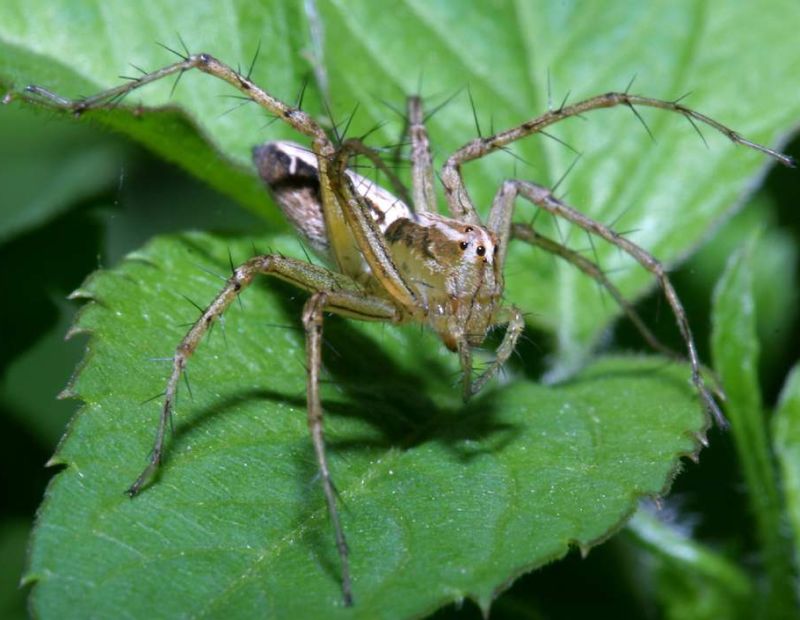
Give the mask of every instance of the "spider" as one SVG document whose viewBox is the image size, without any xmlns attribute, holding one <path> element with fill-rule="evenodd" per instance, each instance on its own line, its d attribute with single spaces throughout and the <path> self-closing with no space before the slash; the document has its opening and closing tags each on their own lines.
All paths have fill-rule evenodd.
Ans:
<svg viewBox="0 0 800 620">
<path fill-rule="evenodd" d="M 608 291 L 652 347 L 675 357 L 653 334 L 596 263 L 535 230 L 532 224 L 511 222 L 517 197 L 610 243 L 633 258 L 656 278 L 677 322 L 691 370 L 691 380 L 703 404 L 721 425 L 725 420 L 704 379 L 687 316 L 663 266 L 650 253 L 608 227 L 589 218 L 556 197 L 550 189 L 532 182 L 512 179 L 504 182 L 494 197 L 486 221 L 482 221 L 462 179 L 461 165 L 485 156 L 560 121 L 598 108 L 646 106 L 679 113 L 693 123 L 707 124 L 736 143 L 761 152 L 793 168 L 794 159 L 746 139 L 724 125 L 679 103 L 614 91 L 554 109 L 504 131 L 469 141 L 445 160 L 440 175 L 449 216 L 437 212 L 432 158 L 420 97 L 412 96 L 406 100 L 412 179 L 410 194 L 375 151 L 358 139 L 334 141 L 310 115 L 273 97 L 245 76 L 207 53 L 182 56 L 180 61 L 88 98 L 70 101 L 38 86 L 28 86 L 27 93 L 74 114 L 114 104 L 133 90 L 176 73 L 197 69 L 227 82 L 311 141 L 311 150 L 289 142 L 272 142 L 253 148 L 254 164 L 281 209 L 303 239 L 332 267 L 328 268 L 276 254 L 257 255 L 234 269 L 223 288 L 195 322 L 175 349 L 153 449 L 148 465 L 126 492 L 133 498 L 149 482 L 160 465 L 180 379 L 188 361 L 211 326 L 258 274 L 280 278 L 310 293 L 302 312 L 306 343 L 308 424 L 340 561 L 342 597 L 345 605 L 353 605 L 348 549 L 337 506 L 336 494 L 326 454 L 319 387 L 324 312 L 366 321 L 415 322 L 429 326 L 459 358 L 462 373 L 461 387 L 465 401 L 480 390 L 508 360 L 526 324 L 519 308 L 503 304 L 503 270 L 510 241 L 516 238 L 559 256 L 593 278 Z M 495 359 L 474 377 L 472 350 L 482 343 L 490 329 L 506 325 Z M 396 196 L 347 168 L 353 156 L 365 156 L 390 178 Z"/>
</svg>

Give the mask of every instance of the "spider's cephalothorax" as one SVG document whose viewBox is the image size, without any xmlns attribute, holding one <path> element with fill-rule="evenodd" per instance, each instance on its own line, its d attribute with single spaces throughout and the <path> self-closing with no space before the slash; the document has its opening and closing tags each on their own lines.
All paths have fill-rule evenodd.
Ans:
<svg viewBox="0 0 800 620">
<path fill-rule="evenodd" d="M 503 292 L 503 281 L 497 258 L 498 243 L 494 234 L 477 224 L 465 224 L 457 220 L 432 213 L 423 213 L 413 218 L 397 220 L 386 229 L 385 238 L 393 260 L 403 275 L 414 285 L 420 304 L 419 317 L 439 334 L 446 346 L 453 351 L 457 351 L 459 341 L 471 346 L 477 346 L 482 343 L 488 330 L 496 321 L 496 315 Z"/>
<path fill-rule="evenodd" d="M 617 246 L 655 276 L 675 317 L 684 342 L 694 385 L 703 403 L 721 423 L 724 419 L 700 374 L 700 364 L 686 314 L 661 264 L 642 248 L 557 199 L 548 188 L 527 181 L 507 180 L 496 194 L 487 219 L 482 223 L 464 185 L 460 167 L 562 120 L 597 108 L 647 106 L 675 112 L 722 132 L 734 142 L 764 153 L 791 167 L 792 158 L 749 141 L 718 122 L 678 103 L 623 93 L 608 93 L 550 111 L 510 129 L 468 142 L 447 159 L 440 173 L 449 216 L 439 215 L 435 202 L 432 160 L 419 97 L 408 99 L 408 132 L 411 144 L 412 186 L 409 192 L 374 151 L 357 139 L 335 144 L 308 114 L 273 97 L 248 78 L 208 54 L 197 54 L 87 99 L 70 101 L 34 85 L 26 92 L 51 106 L 77 113 L 114 104 L 128 92 L 167 76 L 195 68 L 225 81 L 310 140 L 310 149 L 286 142 L 270 143 L 254 149 L 255 164 L 287 218 L 315 251 L 327 260 L 328 268 L 274 254 L 257 256 L 240 265 L 176 347 L 150 462 L 127 492 L 135 496 L 153 476 L 163 457 L 166 436 L 180 378 L 188 360 L 215 321 L 258 274 L 276 276 L 310 292 L 302 316 L 306 334 L 308 422 L 341 563 L 341 584 L 345 605 L 353 602 L 347 549 L 324 445 L 319 385 L 324 311 L 363 320 L 424 323 L 436 331 L 450 350 L 457 351 L 463 372 L 462 388 L 465 398 L 480 390 L 510 356 L 524 325 L 521 313 L 512 306 L 501 306 L 504 264 L 510 239 L 528 242 L 566 260 L 604 286 L 651 345 L 668 353 L 596 263 L 534 230 L 532 224 L 512 223 L 515 199 L 519 196 L 541 209 Z M 474 378 L 471 349 L 481 343 L 490 328 L 506 324 L 506 330 L 493 362 Z M 391 182 L 395 196 L 347 168 L 351 156 L 366 156 Z"/>
</svg>

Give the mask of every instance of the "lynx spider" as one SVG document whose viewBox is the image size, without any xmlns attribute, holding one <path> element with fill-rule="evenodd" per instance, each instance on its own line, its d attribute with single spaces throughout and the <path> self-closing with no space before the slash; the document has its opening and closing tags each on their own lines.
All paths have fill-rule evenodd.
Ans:
<svg viewBox="0 0 800 620">
<path fill-rule="evenodd" d="M 88 98 L 70 101 L 38 86 L 29 86 L 25 92 L 51 106 L 78 114 L 111 105 L 132 91 L 173 74 L 197 69 L 231 84 L 243 94 L 311 140 L 311 151 L 289 142 L 266 143 L 253 149 L 254 162 L 280 207 L 303 238 L 335 267 L 331 269 L 275 254 L 256 256 L 237 267 L 222 289 L 189 330 L 175 350 L 150 463 L 126 492 L 135 497 L 159 468 L 181 373 L 207 331 L 258 274 L 275 276 L 311 293 L 301 314 L 306 336 L 308 423 L 341 564 L 341 587 L 345 605 L 353 603 L 347 546 L 336 503 L 336 496 L 324 445 L 319 383 L 324 311 L 366 321 L 417 322 L 431 326 L 449 350 L 458 354 L 463 374 L 462 389 L 465 400 L 479 391 L 509 358 L 524 327 L 523 314 L 514 306 L 503 307 L 503 268 L 510 239 L 519 239 L 563 258 L 595 280 L 608 291 L 652 347 L 674 357 L 674 353 L 663 347 L 598 265 L 556 241 L 538 233 L 531 224 L 511 222 L 515 199 L 521 197 L 543 210 L 613 244 L 654 275 L 669 305 L 686 347 L 692 381 L 704 405 L 720 424 L 725 419 L 704 381 L 686 313 L 662 265 L 646 251 L 608 227 L 585 216 L 536 183 L 514 179 L 505 181 L 495 196 L 485 225 L 481 220 L 462 179 L 461 165 L 478 159 L 560 121 L 598 108 L 646 106 L 672 111 L 717 130 L 733 142 L 761 152 L 792 168 L 794 159 L 746 139 L 724 125 L 679 103 L 613 91 L 551 110 L 510 129 L 468 141 L 445 161 L 440 176 L 450 217 L 437 213 L 431 152 L 420 99 L 414 95 L 407 99 L 408 132 L 411 146 L 412 186 L 410 196 L 376 153 L 356 138 L 336 144 L 310 115 L 271 96 L 239 72 L 206 53 L 187 55 L 180 61 Z M 481 344 L 489 330 L 498 325 L 508 326 L 492 362 L 474 379 L 471 349 Z M 357 155 L 366 156 L 389 177 L 402 201 L 348 169 L 349 158 Z"/>
</svg>

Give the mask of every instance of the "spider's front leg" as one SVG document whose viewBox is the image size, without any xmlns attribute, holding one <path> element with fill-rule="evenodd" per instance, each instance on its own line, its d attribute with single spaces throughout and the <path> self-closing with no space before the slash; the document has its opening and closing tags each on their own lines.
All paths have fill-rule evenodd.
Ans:
<svg viewBox="0 0 800 620">
<path fill-rule="evenodd" d="M 515 202 L 518 192 L 514 181 L 503 184 L 494 198 L 488 221 L 488 228 L 500 238 L 497 260 L 501 261 L 500 268 L 504 265 L 507 249 L 511 239 L 519 239 L 541 248 L 547 252 L 565 260 L 593 279 L 606 289 L 626 314 L 648 344 L 655 350 L 672 359 L 685 360 L 683 356 L 663 345 L 647 326 L 635 309 L 625 298 L 619 290 L 607 277 L 600 266 L 564 245 L 537 232 L 531 224 L 511 223 Z"/>
<path fill-rule="evenodd" d="M 307 406 L 308 424 L 318 465 L 329 513 L 334 529 L 337 549 L 341 559 L 342 573 L 341 577 L 343 597 L 346 606 L 351 606 L 353 602 L 348 558 L 349 551 L 339 517 L 336 502 L 336 494 L 326 456 L 323 432 L 323 414 L 319 392 L 319 379 L 322 361 L 322 348 L 323 314 L 328 297 L 324 291 L 312 295 L 306 302 L 303 312 L 303 321 L 306 339 L 307 377 Z"/>
<path fill-rule="evenodd" d="M 726 426 L 727 422 L 703 379 L 697 350 L 685 310 L 662 264 L 644 249 L 602 224 L 586 216 L 555 197 L 550 189 L 534 183 L 510 179 L 504 183 L 495 201 L 490 219 L 509 220 L 513 201 L 518 196 L 522 197 L 555 216 L 567 220 L 589 233 L 605 240 L 622 250 L 655 276 L 675 317 L 682 338 L 685 344 L 691 369 L 692 381 L 702 401 L 720 426 Z M 622 297 L 618 290 L 607 280 L 598 266 L 584 259 L 564 246 L 538 235 L 529 227 L 515 225 L 512 229 L 516 236 L 540 246 L 564 258 L 595 279 L 609 290 L 647 340 L 656 342 L 656 350 L 664 350 L 633 309 Z"/>
<path fill-rule="evenodd" d="M 667 101 L 620 92 L 610 92 L 552 110 L 519 125 L 487 137 L 479 137 L 465 144 L 447 159 L 442 169 L 441 178 L 449 210 L 456 218 L 468 223 L 479 222 L 477 211 L 469 196 L 461 174 L 461 165 L 485 156 L 517 140 L 541 132 L 549 126 L 565 119 L 597 109 L 625 106 L 637 113 L 635 106 L 656 108 L 681 114 L 697 129 L 697 123 L 704 124 L 723 134 L 735 143 L 768 155 L 786 166 L 793 167 L 797 164 L 793 158 L 746 139 L 728 127 L 705 115 L 688 108 L 677 101 Z M 487 227 L 501 239 L 498 260 L 502 266 L 512 230 L 511 221 L 515 196 L 520 195 L 553 215 L 570 221 L 589 233 L 601 237 L 626 252 L 656 277 L 676 318 L 681 335 L 685 343 L 692 370 L 692 380 L 703 402 L 721 425 L 726 423 L 716 402 L 706 387 L 700 372 L 700 365 L 695 345 L 684 309 L 663 267 L 655 258 L 640 247 L 560 201 L 548 189 L 533 183 L 518 181 L 507 181 L 494 200 Z M 517 236 L 556 254 L 569 261 L 604 286 L 620 304 L 645 338 L 659 351 L 664 349 L 604 275 L 599 266 L 587 261 L 564 246 L 541 236 L 530 228 L 515 226 L 513 230 Z"/>
<path fill-rule="evenodd" d="M 126 492 L 133 498 L 152 478 L 162 462 L 168 428 L 176 399 L 179 380 L 186 367 L 188 361 L 212 326 L 245 288 L 250 285 L 257 274 L 277 277 L 313 293 L 303 312 L 308 360 L 308 382 L 307 391 L 308 421 L 329 512 L 335 533 L 337 547 L 341 562 L 343 599 L 346 605 L 352 604 L 352 594 L 347 547 L 336 504 L 333 484 L 325 452 L 322 423 L 322 412 L 318 389 L 321 355 L 322 314 L 323 310 L 362 320 L 400 321 L 399 310 L 386 300 L 363 293 L 355 282 L 351 279 L 318 266 L 278 255 L 263 255 L 252 258 L 235 269 L 225 286 L 194 323 L 177 347 L 173 357 L 171 374 L 168 380 L 155 441 L 148 465 Z"/>
<path fill-rule="evenodd" d="M 676 101 L 669 101 L 622 92 L 609 92 L 568 105 L 563 105 L 513 127 L 490 136 L 477 138 L 465 144 L 448 158 L 442 168 L 441 179 L 450 212 L 463 221 L 475 223 L 480 220 L 476 209 L 470 198 L 461 174 L 462 164 L 482 158 L 518 140 L 544 131 L 548 127 L 566 119 L 594 110 L 624 106 L 632 110 L 640 118 L 636 106 L 655 108 L 681 114 L 699 133 L 698 124 L 703 124 L 723 134 L 734 143 L 760 152 L 788 167 L 796 167 L 796 161 L 792 157 L 747 139 L 729 127 Z"/>
<path fill-rule="evenodd" d="M 661 343 L 621 292 L 608 278 L 600 265 L 590 260 L 563 244 L 541 234 L 530 224 L 517 222 L 512 225 L 512 238 L 522 240 L 564 260 L 577 268 L 595 281 L 606 290 L 625 313 L 646 342 L 653 349 L 666 356 L 676 360 L 686 361 L 683 356 Z"/>
<path fill-rule="evenodd" d="M 249 77 L 238 72 L 208 53 L 185 55 L 180 61 L 148 73 L 119 86 L 101 92 L 89 97 L 77 99 L 68 99 L 37 85 L 31 85 L 25 88 L 26 97 L 35 102 L 44 103 L 50 107 L 70 112 L 79 115 L 94 109 L 102 109 L 116 106 L 130 93 L 142 87 L 175 74 L 181 75 L 192 69 L 197 69 L 232 85 L 257 104 L 284 121 L 301 133 L 313 139 L 320 144 L 329 145 L 330 141 L 322 128 L 308 114 L 277 99 L 252 82 Z"/>
</svg>

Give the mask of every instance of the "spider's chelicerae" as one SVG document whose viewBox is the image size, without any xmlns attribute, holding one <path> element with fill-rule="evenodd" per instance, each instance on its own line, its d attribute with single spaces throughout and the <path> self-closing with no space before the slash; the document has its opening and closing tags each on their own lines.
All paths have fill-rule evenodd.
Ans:
<svg viewBox="0 0 800 620">
<path fill-rule="evenodd" d="M 374 151 L 357 139 L 334 142 L 310 115 L 271 96 L 245 76 L 208 54 L 197 54 L 87 99 L 70 101 L 34 85 L 26 90 L 54 106 L 77 113 L 112 104 L 135 89 L 165 77 L 195 68 L 229 83 L 312 141 L 310 150 L 288 142 L 271 142 L 253 149 L 255 164 L 279 206 L 306 242 L 327 259 L 330 269 L 276 254 L 255 256 L 235 269 L 226 284 L 193 325 L 175 350 L 150 463 L 127 491 L 133 497 L 149 481 L 160 464 L 179 379 L 189 359 L 210 327 L 258 274 L 279 277 L 310 293 L 302 314 L 306 337 L 308 422 L 341 563 L 341 585 L 345 604 L 353 603 L 347 547 L 336 504 L 336 496 L 326 456 L 319 389 L 324 312 L 330 312 L 361 320 L 424 323 L 437 333 L 447 348 L 458 354 L 463 374 L 462 390 L 465 399 L 476 393 L 494 376 L 510 356 L 525 325 L 519 308 L 503 305 L 503 269 L 510 240 L 519 239 L 562 257 L 606 288 L 653 347 L 666 352 L 597 264 L 535 230 L 531 224 L 512 222 L 515 201 L 518 197 L 611 243 L 637 261 L 656 278 L 677 321 L 691 369 L 691 379 L 705 407 L 721 422 L 725 420 L 703 380 L 695 345 L 684 309 L 662 265 L 643 248 L 557 199 L 549 189 L 530 181 L 506 180 L 495 195 L 486 222 L 482 222 L 461 177 L 461 167 L 562 120 L 597 108 L 647 106 L 672 111 L 716 129 L 738 144 L 757 150 L 790 167 L 795 163 L 790 157 L 749 141 L 718 122 L 679 103 L 616 92 L 599 95 L 571 105 L 564 105 L 502 132 L 469 141 L 446 160 L 440 174 L 449 215 L 440 215 L 436 205 L 432 161 L 420 98 L 410 96 L 407 106 L 412 185 L 410 195 Z M 497 325 L 507 325 L 494 361 L 475 377 L 471 353 Z M 349 160 L 356 155 L 366 156 L 390 177 L 398 198 L 348 169 Z"/>
</svg>

